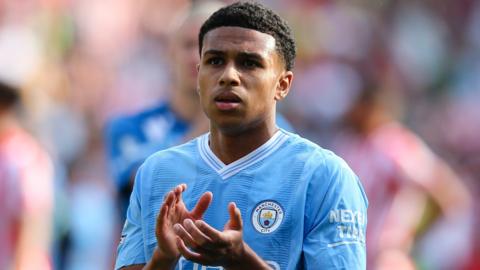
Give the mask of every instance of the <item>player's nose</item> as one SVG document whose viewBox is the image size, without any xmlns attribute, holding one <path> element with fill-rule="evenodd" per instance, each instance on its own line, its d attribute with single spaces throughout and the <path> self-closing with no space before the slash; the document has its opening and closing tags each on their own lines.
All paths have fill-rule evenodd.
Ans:
<svg viewBox="0 0 480 270">
<path fill-rule="evenodd" d="M 219 85 L 222 86 L 236 86 L 240 85 L 240 78 L 238 70 L 236 69 L 234 63 L 230 63 L 226 65 L 225 66 L 221 75 L 219 79 Z"/>
</svg>

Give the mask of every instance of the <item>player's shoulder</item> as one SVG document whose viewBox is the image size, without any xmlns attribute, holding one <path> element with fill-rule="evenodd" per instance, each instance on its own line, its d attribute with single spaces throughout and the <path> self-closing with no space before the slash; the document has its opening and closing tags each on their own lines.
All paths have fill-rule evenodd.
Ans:
<svg viewBox="0 0 480 270">
<path fill-rule="evenodd" d="M 301 153 L 306 156 L 304 163 L 304 174 L 311 176 L 309 178 L 310 188 L 316 192 L 311 192 L 312 196 L 318 196 L 318 194 L 325 194 L 329 190 L 337 194 L 344 192 L 353 198 L 358 198 L 363 205 L 368 205 L 368 201 L 362 186 L 358 177 L 345 160 L 330 150 L 323 148 L 317 144 L 309 140 L 296 135 L 297 136 L 292 136 L 292 145 L 301 148 L 300 154 Z"/>
<path fill-rule="evenodd" d="M 332 151 L 322 147 L 316 143 L 297 134 L 284 131 L 282 131 L 289 135 L 288 147 L 290 148 L 289 154 L 295 159 L 300 160 L 305 163 L 305 170 L 310 171 L 319 171 L 325 174 L 334 174 L 341 171 L 353 174 L 353 173 L 348 164 L 342 158 Z"/>
<path fill-rule="evenodd" d="M 184 176 L 191 173 L 191 168 L 195 168 L 198 160 L 197 155 L 197 139 L 190 140 L 191 141 L 159 151 L 149 156 L 141 165 L 137 173 L 136 182 L 138 181 L 145 193 L 149 193 L 148 189 L 159 183 L 157 180 L 169 176 L 175 175 L 183 179 L 182 174 Z"/>
<path fill-rule="evenodd" d="M 300 155 L 306 155 L 320 163 L 325 163 L 337 162 L 342 164 L 345 163 L 343 160 L 332 151 L 323 147 L 316 143 L 295 133 L 288 132 L 284 130 L 281 131 L 289 136 L 288 145 L 293 153 L 297 153 Z"/>
<path fill-rule="evenodd" d="M 189 141 L 179 145 L 174 146 L 158 151 L 147 158 L 145 162 L 145 166 L 158 166 L 158 164 L 168 164 L 168 166 L 177 166 L 185 162 L 189 162 L 196 159 L 197 153 L 197 147 L 198 141 L 202 137 L 200 136 Z"/>
</svg>

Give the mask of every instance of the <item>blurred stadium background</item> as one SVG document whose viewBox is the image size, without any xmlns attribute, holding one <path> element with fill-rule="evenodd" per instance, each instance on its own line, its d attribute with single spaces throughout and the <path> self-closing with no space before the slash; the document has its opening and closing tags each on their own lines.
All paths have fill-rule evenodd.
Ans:
<svg viewBox="0 0 480 270">
<path fill-rule="evenodd" d="M 337 136 L 345 126 L 345 116 L 364 87 L 372 85 L 380 90 L 382 99 L 391 114 L 421 138 L 458 176 L 471 193 L 474 202 L 468 218 L 463 218 L 445 230 L 434 224 L 421 231 L 409 249 L 418 269 L 480 269 L 480 207 L 479 203 L 480 179 L 480 0 L 300 0 L 260 0 L 283 15 L 293 26 L 298 46 L 294 85 L 291 94 L 279 109 L 292 124 L 298 133 L 334 151 Z M 102 131 L 105 123 L 113 117 L 138 111 L 168 98 L 169 68 L 166 58 L 165 40 L 171 23 L 192 4 L 189 0 L 0 0 L 0 79 L 20 85 L 23 104 L 22 119 L 25 126 L 49 153 L 54 165 L 54 187 L 50 193 L 52 204 L 44 206 L 51 209 L 52 231 L 48 232 L 53 269 L 112 269 L 121 226 L 118 221 L 113 183 L 107 169 Z M 33 192 L 25 197 L 35 203 L 37 193 Z M 51 269 L 37 265 L 33 269 Z M 421 169 L 429 164 L 415 164 Z"/>
</svg>

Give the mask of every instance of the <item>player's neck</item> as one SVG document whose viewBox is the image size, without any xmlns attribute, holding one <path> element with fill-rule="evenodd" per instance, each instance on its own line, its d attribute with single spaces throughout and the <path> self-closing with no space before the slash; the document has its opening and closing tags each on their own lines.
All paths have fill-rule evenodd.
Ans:
<svg viewBox="0 0 480 270">
<path fill-rule="evenodd" d="M 253 128 L 236 133 L 227 133 L 223 132 L 217 128 L 211 126 L 210 133 L 210 142 L 209 140 L 210 147 L 214 154 L 225 164 L 229 164 L 237 160 L 250 153 L 268 141 L 275 133 L 278 129 L 273 119 L 270 123 L 264 123 Z"/>
</svg>

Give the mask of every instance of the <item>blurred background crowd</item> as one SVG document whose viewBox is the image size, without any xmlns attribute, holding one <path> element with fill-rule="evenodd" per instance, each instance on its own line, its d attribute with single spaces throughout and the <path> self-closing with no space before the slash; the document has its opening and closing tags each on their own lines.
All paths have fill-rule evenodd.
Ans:
<svg viewBox="0 0 480 270">
<path fill-rule="evenodd" d="M 369 248 L 369 269 L 480 269 L 480 123 L 480 2 L 473 0 L 267 0 L 260 1 L 280 13 L 292 26 L 298 49 L 293 88 L 288 98 L 279 105 L 279 110 L 299 134 L 343 156 L 360 176 L 370 200 L 368 241 L 373 242 Z M 0 81 L 20 88 L 21 107 L 14 110 L 28 136 L 13 142 L 3 125 L 9 121 L 0 120 L 0 242 L 0 269 L 112 269 L 122 224 L 117 198 L 118 190 L 109 168 L 106 152 L 105 125 L 114 118 L 141 111 L 169 99 L 174 65 L 168 61 L 167 41 L 175 21 L 201 0 L 0 0 Z M 2 170 L 11 158 L 35 165 L 20 184 L 5 179 L 17 179 Z M 24 229 L 21 225 L 26 219 L 31 226 Z M 2 118 L 6 109 L 0 108 Z"/>
</svg>

